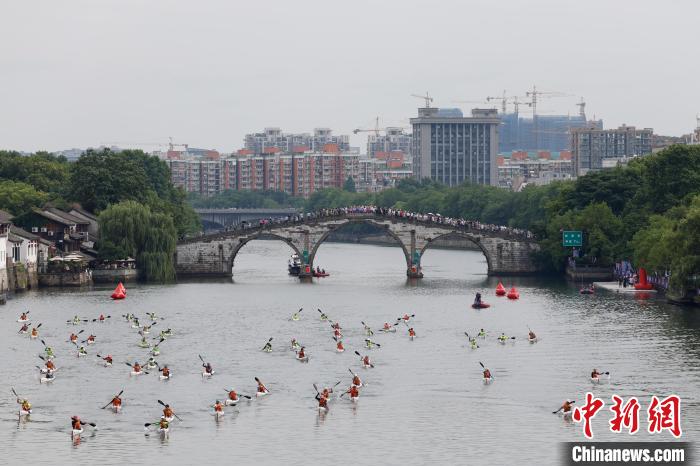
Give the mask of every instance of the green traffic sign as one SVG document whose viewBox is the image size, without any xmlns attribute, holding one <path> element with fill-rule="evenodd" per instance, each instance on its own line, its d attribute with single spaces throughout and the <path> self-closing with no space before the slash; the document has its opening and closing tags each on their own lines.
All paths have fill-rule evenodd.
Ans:
<svg viewBox="0 0 700 466">
<path fill-rule="evenodd" d="M 565 247 L 582 247 L 582 231 L 563 231 L 562 238 L 564 248 Z"/>
</svg>

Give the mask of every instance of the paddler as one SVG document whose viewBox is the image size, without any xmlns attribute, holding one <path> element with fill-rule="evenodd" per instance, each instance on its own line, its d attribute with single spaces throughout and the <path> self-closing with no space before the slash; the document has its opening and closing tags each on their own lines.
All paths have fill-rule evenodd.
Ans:
<svg viewBox="0 0 700 466">
<path fill-rule="evenodd" d="M 122 404 L 122 400 L 119 396 L 115 396 L 111 401 L 111 403 L 112 407 L 116 410 L 118 410 L 120 409 Z"/>
<path fill-rule="evenodd" d="M 96 336 L 91 334 L 87 339 L 86 342 L 89 344 L 94 344 L 95 342 Z"/>
<path fill-rule="evenodd" d="M 361 380 L 357 374 L 353 374 L 352 382 L 352 386 L 358 387 L 362 386 L 362 384 Z"/>
<path fill-rule="evenodd" d="M 560 408 L 560 409 L 565 415 L 572 412 L 572 403 L 574 403 L 573 401 L 565 400 L 565 401 Z"/>
<path fill-rule="evenodd" d="M 328 410 L 328 398 L 322 394 L 317 394 L 316 397 L 319 403 L 318 405 L 319 409 Z"/>
<path fill-rule="evenodd" d="M 269 391 L 262 382 L 258 379 L 256 381 L 258 385 L 257 390 L 258 393 L 269 393 Z"/>
<path fill-rule="evenodd" d="M 236 403 L 239 401 L 239 397 L 235 390 L 231 389 L 228 393 L 228 398 L 231 402 Z"/>
<path fill-rule="evenodd" d="M 139 344 L 142 347 L 149 347 L 150 345 L 146 339 L 146 337 L 144 336 L 142 336 L 142 339 Z"/>
<path fill-rule="evenodd" d="M 52 347 L 47 347 L 49 346 L 45 347 L 45 351 L 46 357 L 50 359 L 55 357 L 54 351 L 53 351 Z"/>
<path fill-rule="evenodd" d="M 160 371 L 163 377 L 165 377 L 169 378 L 170 376 L 170 371 L 167 365 L 165 365 Z"/>
<path fill-rule="evenodd" d="M 483 338 L 487 337 L 486 336 L 486 331 L 482 328 L 481 328 L 477 336 Z"/>
<path fill-rule="evenodd" d="M 300 313 L 303 309 L 304 308 L 300 308 L 299 311 L 296 312 L 292 315 L 291 319 L 294 321 L 296 321 L 300 320 Z"/>
<path fill-rule="evenodd" d="M 105 362 L 111 365 L 113 362 L 112 356 L 111 355 L 107 355 L 107 356 L 102 358 Z"/>
<path fill-rule="evenodd" d="M 291 343 L 291 347 L 293 350 L 297 350 L 301 347 L 299 343 L 296 339 L 297 338 L 292 338 Z"/>
<path fill-rule="evenodd" d="M 205 373 L 209 375 L 213 375 L 213 369 L 210 363 L 204 363 L 203 366 Z"/>
<path fill-rule="evenodd" d="M 77 416 L 72 416 L 71 419 L 72 429 L 78 431 L 80 431 L 82 428 L 81 421 L 79 417 Z"/>
<path fill-rule="evenodd" d="M 330 398 L 330 394 L 333 393 L 333 388 L 325 387 L 324 388 L 321 394 L 324 397 L 328 399 Z"/>
<path fill-rule="evenodd" d="M 17 402 L 22 407 L 20 408 L 24 411 L 28 413 L 26 414 L 31 414 L 31 405 L 27 399 L 20 399 L 18 397 Z"/>
<path fill-rule="evenodd" d="M 157 363 L 154 357 L 150 357 L 147 362 L 147 363 L 146 367 L 150 369 L 155 368 L 157 365 Z"/>
<path fill-rule="evenodd" d="M 416 334 L 413 328 L 411 326 L 408 331 L 410 339 L 411 338 L 415 338 L 416 336 Z"/>
<path fill-rule="evenodd" d="M 29 328 L 28 323 L 24 323 L 18 332 L 18 333 L 22 334 L 26 334 L 29 330 Z"/>
<path fill-rule="evenodd" d="M 528 337 L 531 340 L 535 340 L 537 337 L 535 333 L 531 330 L 529 330 Z"/>
<path fill-rule="evenodd" d="M 297 354 L 297 358 L 299 359 L 303 359 L 306 357 L 305 352 L 305 347 L 301 347 Z"/>
<path fill-rule="evenodd" d="M 362 357 L 362 362 L 364 366 L 367 366 L 372 367 L 372 364 L 370 360 L 369 356 L 365 355 L 366 356 Z"/>
<path fill-rule="evenodd" d="M 76 334 L 72 333 L 71 334 L 69 338 L 69 341 L 73 343 L 77 343 L 78 337 Z"/>
<path fill-rule="evenodd" d="M 338 352 L 341 352 L 345 350 L 341 340 L 338 340 L 337 343 L 336 348 Z"/>
<path fill-rule="evenodd" d="M 162 330 L 159 335 L 162 340 L 165 340 L 169 336 L 167 331 L 166 330 Z"/>
<path fill-rule="evenodd" d="M 335 328 L 337 329 L 334 329 L 334 337 L 337 338 L 342 338 L 342 335 L 339 329 Z"/>
<path fill-rule="evenodd" d="M 482 303 L 482 297 L 480 293 L 478 292 L 477 291 L 474 301 L 474 305 L 478 307 L 480 307 Z"/>
<path fill-rule="evenodd" d="M 478 348 L 478 344 L 477 343 L 476 338 L 471 338 L 470 336 L 469 340 L 470 346 L 472 349 L 476 349 Z"/>
<path fill-rule="evenodd" d="M 22 313 L 19 319 L 20 321 L 24 321 L 28 320 L 28 317 L 27 312 L 22 312 Z"/>
<path fill-rule="evenodd" d="M 73 319 L 73 324 L 76 325 L 80 324 L 81 320 L 76 314 Z"/>
<path fill-rule="evenodd" d="M 38 336 L 38 331 L 37 327 L 33 327 L 31 333 L 31 338 L 37 338 Z"/>
<path fill-rule="evenodd" d="M 599 372 L 594 368 L 592 372 L 591 373 L 591 379 L 595 379 L 600 377 L 603 374 Z"/>
<path fill-rule="evenodd" d="M 105 321 L 105 317 L 104 314 L 100 314 L 99 318 L 97 319 L 101 322 L 104 322 Z"/>
<path fill-rule="evenodd" d="M 373 332 L 371 328 L 368 325 L 364 324 L 364 329 L 367 336 L 373 336 Z"/>
<path fill-rule="evenodd" d="M 166 430 L 169 428 L 169 423 L 165 417 L 161 417 L 160 421 L 159 422 L 159 429 Z"/>
<path fill-rule="evenodd" d="M 272 351 L 272 346 L 271 341 L 268 341 L 264 346 L 261 351 L 270 352 Z"/>
<path fill-rule="evenodd" d="M 392 326 L 389 323 L 385 322 L 383 326 L 383 330 L 386 331 L 390 330 Z"/>
<path fill-rule="evenodd" d="M 484 368 L 483 372 L 483 376 L 484 380 L 490 380 L 492 377 L 490 370 L 488 368 Z"/>
<path fill-rule="evenodd" d="M 320 320 L 324 321 L 328 319 L 328 317 L 325 313 L 321 312 L 320 313 Z M 319 311 L 321 310 L 319 309 L 318 309 Z"/>
<path fill-rule="evenodd" d="M 359 397 L 359 393 L 358 386 L 354 384 L 345 392 L 349 394 L 351 399 L 353 398 L 357 398 Z"/>
<path fill-rule="evenodd" d="M 140 373 L 142 369 L 141 365 L 137 362 L 136 361 L 132 367 L 133 372 L 136 373 Z"/>
<path fill-rule="evenodd" d="M 334 329 L 341 330 L 341 326 L 340 326 L 339 322 L 336 322 L 332 324 L 332 328 Z"/>
<path fill-rule="evenodd" d="M 54 364 L 51 360 L 47 360 L 45 364 L 46 370 L 47 373 L 52 372 L 56 370 L 56 368 Z"/>
<path fill-rule="evenodd" d="M 163 416 L 166 420 L 168 419 L 172 419 L 174 416 L 174 412 L 170 406 L 169 404 L 166 404 L 163 410 Z"/>
<path fill-rule="evenodd" d="M 498 338 L 499 342 L 501 342 L 503 343 L 507 341 L 508 339 L 508 338 L 503 332 Z"/>
<path fill-rule="evenodd" d="M 368 349 L 372 349 L 376 343 L 375 343 L 369 339 L 365 339 L 366 346 Z"/>
<path fill-rule="evenodd" d="M 409 321 L 411 317 L 408 314 L 403 314 L 405 315 L 401 318 L 406 322 Z"/>
<path fill-rule="evenodd" d="M 217 399 L 214 406 L 213 406 L 215 413 L 223 413 L 223 407 L 222 403 L 218 400 Z"/>
<path fill-rule="evenodd" d="M 78 349 L 78 356 L 83 356 L 87 355 L 87 352 L 84 346 L 81 345 Z"/>
</svg>

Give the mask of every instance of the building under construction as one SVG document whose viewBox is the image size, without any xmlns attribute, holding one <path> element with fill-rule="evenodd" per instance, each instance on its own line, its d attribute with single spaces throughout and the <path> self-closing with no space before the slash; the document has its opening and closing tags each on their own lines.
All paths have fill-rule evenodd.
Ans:
<svg viewBox="0 0 700 466">
<path fill-rule="evenodd" d="M 571 150 L 571 129 L 584 127 L 602 129 L 603 125 L 602 120 L 588 121 L 584 113 L 577 115 L 538 115 L 534 117 L 525 117 L 518 113 L 501 115 L 501 122 L 499 142 L 499 153 L 510 153 L 514 151 L 550 151 L 554 152 Z"/>
</svg>

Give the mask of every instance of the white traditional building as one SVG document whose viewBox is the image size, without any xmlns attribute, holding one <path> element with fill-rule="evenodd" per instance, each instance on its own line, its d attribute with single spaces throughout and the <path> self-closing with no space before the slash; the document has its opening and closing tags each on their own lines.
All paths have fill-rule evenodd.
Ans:
<svg viewBox="0 0 700 466">
<path fill-rule="evenodd" d="M 13 216 L 7 212 L 0 210 L 0 294 L 5 293 L 8 289 L 8 285 L 9 281 L 7 271 L 7 262 L 8 240 L 9 232 Z"/>
</svg>

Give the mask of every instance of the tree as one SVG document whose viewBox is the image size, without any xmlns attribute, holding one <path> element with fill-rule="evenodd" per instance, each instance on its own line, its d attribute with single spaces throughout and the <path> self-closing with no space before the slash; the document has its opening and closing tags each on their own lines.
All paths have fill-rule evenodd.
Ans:
<svg viewBox="0 0 700 466">
<path fill-rule="evenodd" d="M 171 216 L 163 213 L 153 212 L 149 207 L 134 201 L 125 201 L 111 206 L 100 213 L 99 220 L 101 237 L 99 247 L 101 258 L 109 260 L 124 259 L 128 256 L 135 257 L 143 280 L 165 282 L 175 279 L 174 254 L 176 249 L 177 233 Z"/>
<path fill-rule="evenodd" d="M 356 191 L 356 187 L 355 182 L 352 177 L 348 176 L 344 183 L 343 188 L 344 191 L 355 193 Z"/>
<path fill-rule="evenodd" d="M 32 186 L 23 182 L 7 181 L 0 181 L 0 209 L 8 211 L 14 215 L 17 216 L 30 212 L 34 208 L 42 207 L 48 200 L 49 196 L 45 193 L 38 191 Z"/>
</svg>

